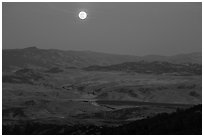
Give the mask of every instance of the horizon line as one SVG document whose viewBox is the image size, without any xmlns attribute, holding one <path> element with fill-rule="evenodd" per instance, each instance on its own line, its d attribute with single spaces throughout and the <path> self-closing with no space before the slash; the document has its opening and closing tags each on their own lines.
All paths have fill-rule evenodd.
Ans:
<svg viewBox="0 0 204 137">
<path fill-rule="evenodd" d="M 126 56 L 137 56 L 141 57 L 148 56 L 167 56 L 165 57 L 176 56 L 186 54 L 190 54 L 201 53 L 202 55 L 202 50 L 201 52 L 197 51 L 187 52 L 183 53 L 179 53 L 171 55 L 168 55 L 154 54 L 138 55 L 128 54 L 112 53 L 98 51 L 90 50 L 75 50 L 77 49 L 73 50 L 69 49 L 65 49 L 49 48 L 40 48 L 36 46 L 29 46 L 31 47 L 17 48 L 3 48 L 2 46 L 2 50 L 17 50 L 33 48 L 41 50 L 55 50 L 66 51 L 81 52 L 91 52 L 105 54 L 119 55 Z"/>
</svg>

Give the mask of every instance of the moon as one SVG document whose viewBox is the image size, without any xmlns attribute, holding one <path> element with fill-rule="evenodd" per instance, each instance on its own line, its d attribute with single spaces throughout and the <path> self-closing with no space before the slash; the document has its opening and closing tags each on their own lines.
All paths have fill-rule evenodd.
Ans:
<svg viewBox="0 0 204 137">
<path fill-rule="evenodd" d="M 83 11 L 81 11 L 81 13 L 80 11 L 78 15 L 79 17 L 79 18 L 83 20 L 87 18 L 87 13 Z"/>
</svg>

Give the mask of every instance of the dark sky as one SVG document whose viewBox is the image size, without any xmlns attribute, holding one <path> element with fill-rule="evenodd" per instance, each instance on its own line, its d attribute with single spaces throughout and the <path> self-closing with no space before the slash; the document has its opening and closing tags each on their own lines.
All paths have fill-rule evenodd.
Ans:
<svg viewBox="0 0 204 137">
<path fill-rule="evenodd" d="M 71 50 L 88 50 L 109 53 L 140 55 L 154 54 L 167 55 L 172 55 L 180 53 L 201 52 L 202 48 L 202 7 L 201 3 L 121 3 L 13 3 L 3 3 L 3 25 L 3 49 L 10 48 L 21 48 L 35 46 L 39 48 L 49 48 Z M 85 10 L 88 14 L 87 20 L 81 20 L 77 17 L 80 10 Z"/>
</svg>

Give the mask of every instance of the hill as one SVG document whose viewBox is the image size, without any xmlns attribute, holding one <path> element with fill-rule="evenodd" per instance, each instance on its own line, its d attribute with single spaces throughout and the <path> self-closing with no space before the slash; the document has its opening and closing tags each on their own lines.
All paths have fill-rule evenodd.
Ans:
<svg viewBox="0 0 204 137">
<path fill-rule="evenodd" d="M 58 67 L 62 67 L 67 68 L 74 67 L 78 68 L 87 67 L 91 65 L 103 65 L 101 66 L 117 64 L 127 62 L 134 62 L 143 60 L 148 61 L 162 61 L 178 63 L 196 63 L 201 64 L 202 60 L 202 54 L 200 53 L 196 53 L 184 54 L 173 56 L 160 56 L 156 55 L 144 56 L 140 57 L 138 56 L 122 55 L 110 54 L 88 51 L 66 51 L 54 49 L 41 49 L 34 47 L 28 47 L 30 48 L 18 49 L 3 49 L 2 54 L 2 61 L 3 71 L 6 71 L 17 70 L 20 68 L 30 67 L 35 68 L 43 68 Z"/>
<path fill-rule="evenodd" d="M 17 125 L 3 125 L 3 135 L 16 135 L 23 134 L 27 135 L 31 134 L 46 135 L 67 135 L 71 134 L 80 135 L 132 135 L 202 135 L 202 105 L 198 105 L 186 110 L 179 110 L 179 108 L 176 112 L 169 114 L 165 113 L 159 114 L 151 118 L 144 119 L 135 121 L 127 124 L 122 125 L 118 127 L 97 126 L 93 125 L 76 125 L 70 126 L 66 125 L 48 124 L 37 122 L 27 121 L 23 121 Z"/>
<path fill-rule="evenodd" d="M 198 64 L 176 64 L 165 62 L 160 62 L 156 61 L 152 62 L 138 61 L 140 62 L 127 62 L 119 64 L 106 66 L 100 66 L 94 65 L 96 66 L 91 66 L 84 68 L 84 70 L 91 71 L 120 71 L 133 72 L 151 74 L 158 74 L 173 73 L 176 75 L 201 75 L 202 73 L 202 66 Z"/>
</svg>

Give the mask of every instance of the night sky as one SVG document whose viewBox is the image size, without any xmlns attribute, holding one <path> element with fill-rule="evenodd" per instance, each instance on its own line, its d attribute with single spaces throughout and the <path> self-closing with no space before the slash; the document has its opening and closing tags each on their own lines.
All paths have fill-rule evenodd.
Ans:
<svg viewBox="0 0 204 137">
<path fill-rule="evenodd" d="M 3 22 L 3 49 L 20 48 L 35 46 L 39 48 L 52 49 L 75 50 L 85 50 L 109 53 L 139 55 L 157 54 L 164 55 L 173 55 L 181 53 L 201 52 L 202 48 L 202 3 L 117 3 L 36 3 L 7 3 L 3 2 L 3 12 L 2 16 Z M 88 17 L 84 20 L 80 20 L 78 17 L 78 13 L 82 10 L 87 11 Z"/>
</svg>

